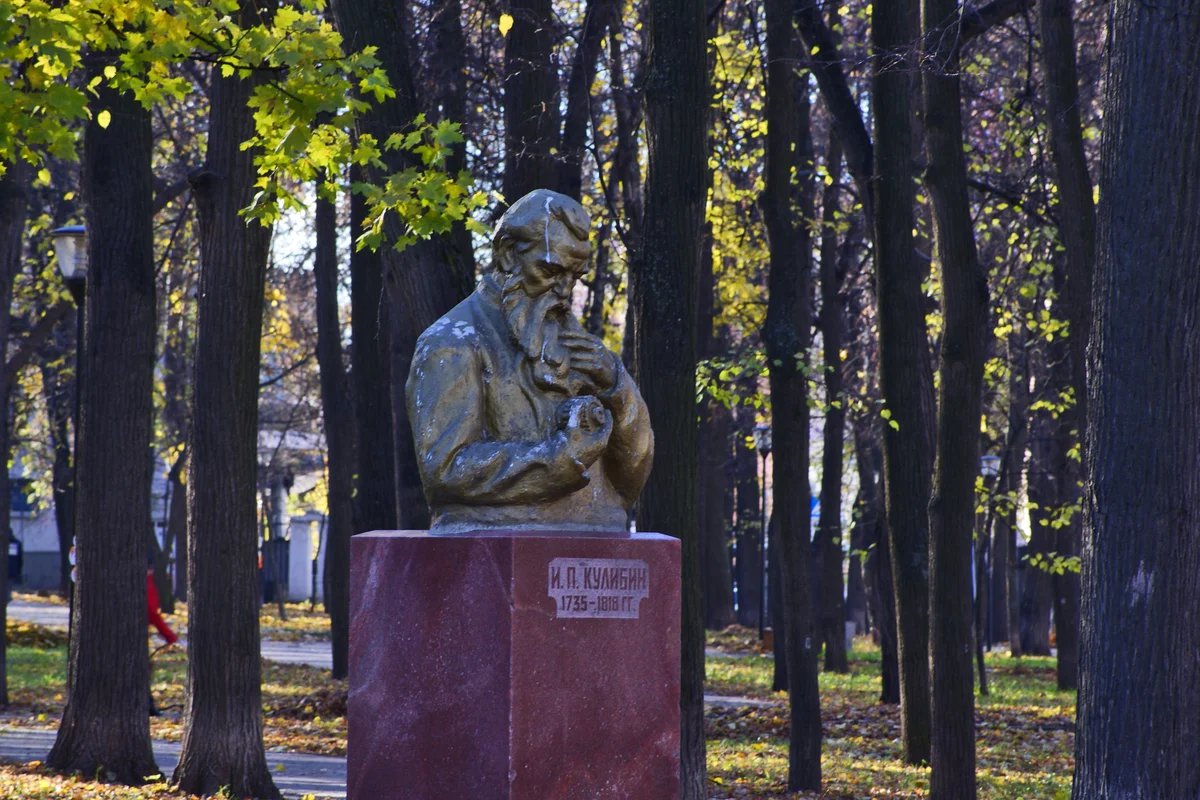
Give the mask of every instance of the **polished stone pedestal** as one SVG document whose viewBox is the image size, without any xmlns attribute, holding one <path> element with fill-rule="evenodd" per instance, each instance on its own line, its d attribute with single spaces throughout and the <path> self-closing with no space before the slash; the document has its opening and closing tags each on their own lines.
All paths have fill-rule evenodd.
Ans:
<svg viewBox="0 0 1200 800">
<path fill-rule="evenodd" d="M 389 531 L 360 534 L 352 540 L 348 784 L 349 800 L 673 800 L 679 796 L 680 551 L 677 539 L 657 534 L 610 536 L 518 531 L 433 536 L 426 532 Z"/>
</svg>

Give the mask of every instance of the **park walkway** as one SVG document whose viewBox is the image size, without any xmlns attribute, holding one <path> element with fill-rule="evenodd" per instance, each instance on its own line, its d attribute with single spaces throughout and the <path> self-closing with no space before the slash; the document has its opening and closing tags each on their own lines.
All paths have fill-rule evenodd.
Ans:
<svg viewBox="0 0 1200 800">
<path fill-rule="evenodd" d="M 340 757 L 281 752 L 267 752 L 267 759 L 275 784 L 286 797 L 297 799 L 309 794 L 317 798 L 341 799 L 346 797 L 346 760 Z M 27 762 L 44 759 L 54 742 L 57 731 L 0 727 L 0 760 L 20 762 Z M 180 747 L 178 743 L 155 741 L 153 745 L 156 761 L 163 774 L 168 776 L 172 774 L 179 759 Z"/>
</svg>

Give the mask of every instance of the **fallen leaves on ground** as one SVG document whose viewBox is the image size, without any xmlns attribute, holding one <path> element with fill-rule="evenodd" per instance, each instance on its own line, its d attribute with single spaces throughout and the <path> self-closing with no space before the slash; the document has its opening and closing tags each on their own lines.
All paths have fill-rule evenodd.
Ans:
<svg viewBox="0 0 1200 800">
<path fill-rule="evenodd" d="M 756 704 L 711 706 L 705 710 L 710 800 L 872 800 L 919 800 L 928 796 L 929 768 L 901 762 L 899 708 L 879 703 L 879 651 L 866 639 L 856 640 L 849 674 L 820 673 L 823 741 L 823 791 L 819 793 L 786 793 L 788 713 L 786 694 L 772 690 L 773 660 L 746 641 L 750 629 L 735 629 L 713 637 L 726 655 L 707 660 L 707 692 L 753 699 Z M 1056 689 L 1053 658 L 1015 658 L 995 652 L 988 655 L 991 695 L 976 698 L 979 799 L 984 800 L 1054 800 L 1069 797 L 1074 741 L 1074 693 Z M 270 750 L 345 755 L 347 682 L 331 680 L 327 669 L 263 662 L 264 744 Z M 13 706 L 0 717 L 0 724 L 53 728 L 61 714 L 66 648 L 34 646 L 10 648 L 9 677 Z M 186 655 L 174 649 L 155 657 L 152 690 L 163 716 L 151 719 L 152 736 L 177 742 L 181 737 Z M 121 794 L 114 788 L 82 788 L 54 793 L 10 789 L 1 781 L 12 780 L 12 768 L 0 775 L 0 797 L 67 797 L 131 800 L 183 797 L 165 792 Z M 52 780 L 35 770 L 21 780 Z M 22 634 L 41 642 L 42 633 L 32 630 Z"/>
</svg>

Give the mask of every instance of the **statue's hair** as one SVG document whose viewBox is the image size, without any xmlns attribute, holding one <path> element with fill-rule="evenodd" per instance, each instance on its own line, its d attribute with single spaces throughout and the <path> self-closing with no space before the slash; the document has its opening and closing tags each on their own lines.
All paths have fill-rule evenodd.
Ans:
<svg viewBox="0 0 1200 800">
<path fill-rule="evenodd" d="M 537 189 L 513 203 L 496 224 L 492 238 L 494 265 L 500 254 L 519 244 L 543 241 L 547 225 L 552 218 L 559 220 L 577 240 L 584 243 L 588 241 L 590 226 L 590 217 L 581 204 L 566 195 L 546 189 Z"/>
</svg>

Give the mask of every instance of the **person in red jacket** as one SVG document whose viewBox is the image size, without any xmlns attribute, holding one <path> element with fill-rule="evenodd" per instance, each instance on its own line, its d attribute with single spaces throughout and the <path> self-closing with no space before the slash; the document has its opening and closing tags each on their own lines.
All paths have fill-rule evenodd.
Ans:
<svg viewBox="0 0 1200 800">
<path fill-rule="evenodd" d="M 147 614 L 148 624 L 153 626 L 164 640 L 167 646 L 175 644 L 178 640 L 178 636 L 169 626 L 162 616 L 160 610 L 160 601 L 155 582 L 153 569 L 147 569 Z"/>
<path fill-rule="evenodd" d="M 178 636 L 170 627 L 162 616 L 160 609 L 160 600 L 154 580 L 154 572 L 151 566 L 147 572 L 147 622 L 155 628 L 161 637 L 165 640 L 165 644 L 155 650 L 155 654 L 160 650 L 173 646 L 178 640 Z M 149 701 L 149 716 L 158 716 L 158 713 L 151 690 Z"/>
</svg>

